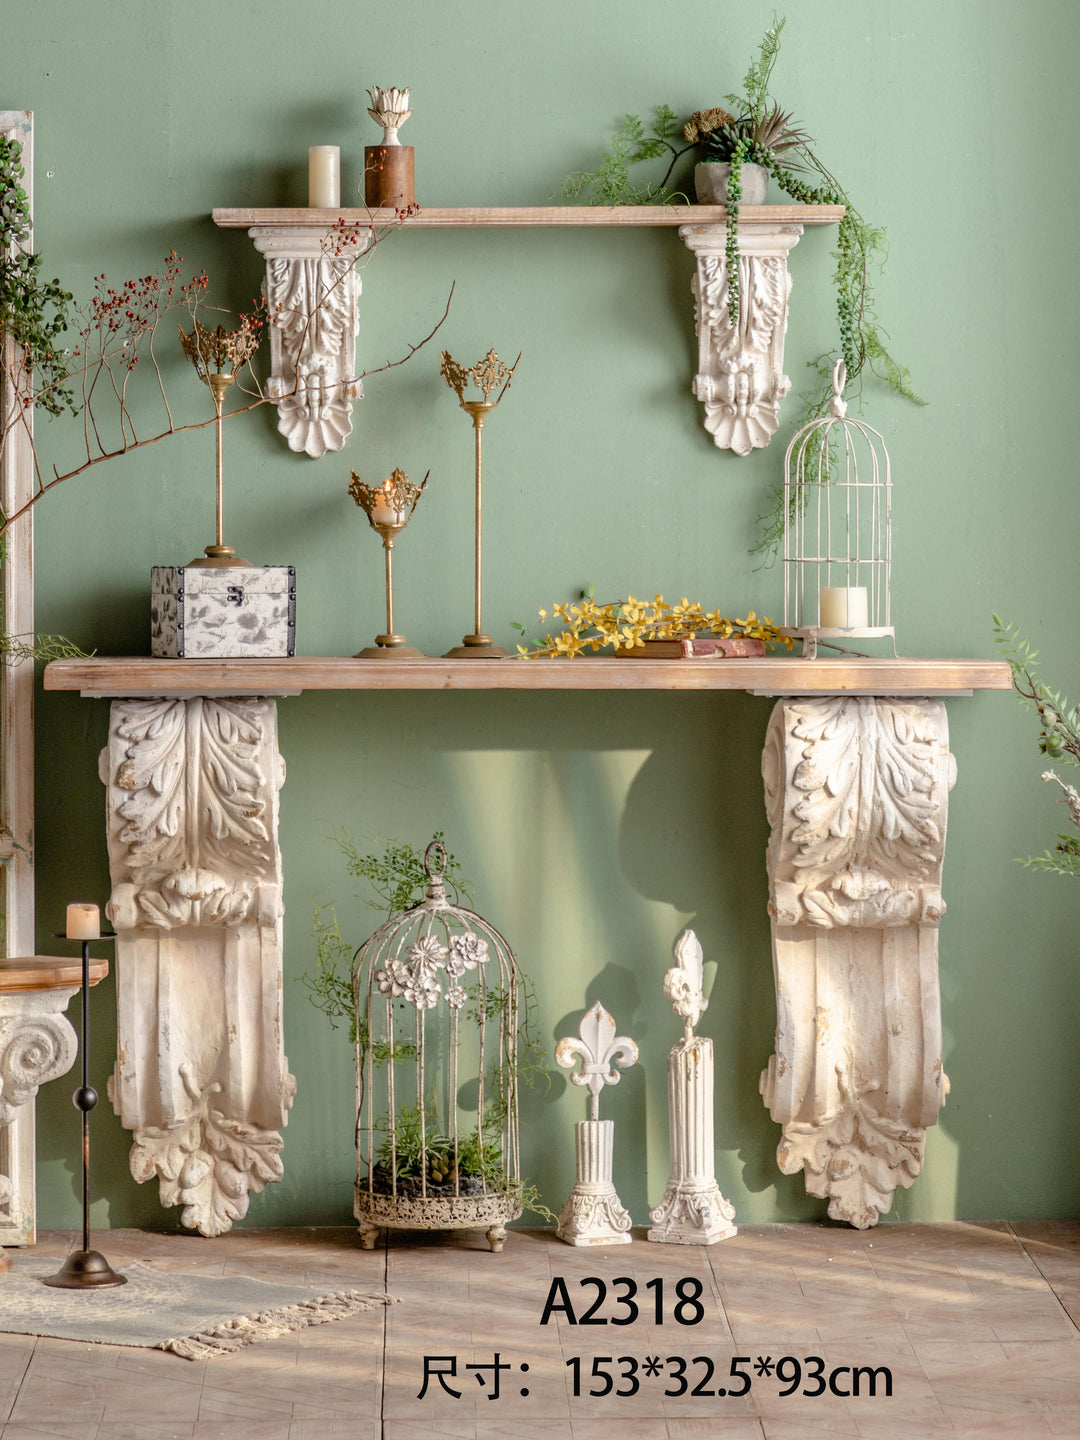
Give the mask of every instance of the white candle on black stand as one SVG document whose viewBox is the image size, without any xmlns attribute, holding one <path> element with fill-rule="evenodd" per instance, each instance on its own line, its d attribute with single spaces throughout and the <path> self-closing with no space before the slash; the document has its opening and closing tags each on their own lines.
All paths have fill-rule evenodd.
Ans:
<svg viewBox="0 0 1080 1440">
<path fill-rule="evenodd" d="M 88 1036 L 89 1032 L 89 987 L 90 946 L 91 940 L 110 939 L 114 937 L 101 935 L 99 906 L 76 902 L 68 906 L 65 938 L 80 941 L 82 949 L 81 1086 L 74 1092 L 73 1103 L 82 1116 L 82 1249 L 70 1253 L 59 1271 L 44 1280 L 45 1284 L 57 1288 L 80 1289 L 126 1284 L 126 1277 L 114 1271 L 102 1254 L 89 1248 L 89 1113 L 97 1105 L 98 1095 L 89 1082 Z"/>
</svg>

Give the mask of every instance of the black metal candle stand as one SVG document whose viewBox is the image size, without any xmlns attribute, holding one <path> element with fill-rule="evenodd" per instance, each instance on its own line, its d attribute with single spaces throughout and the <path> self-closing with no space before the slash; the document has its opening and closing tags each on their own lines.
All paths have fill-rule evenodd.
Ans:
<svg viewBox="0 0 1080 1440">
<path fill-rule="evenodd" d="M 82 939 L 81 1085 L 73 1093 L 73 1104 L 81 1112 L 82 1132 L 82 1198 L 83 1218 L 82 1249 L 69 1254 L 60 1270 L 42 1282 L 48 1286 L 75 1289 L 122 1285 L 127 1282 L 127 1277 L 114 1271 L 102 1254 L 89 1246 L 89 1115 L 98 1102 L 97 1091 L 89 1084 L 88 1063 L 89 974 L 91 939 Z M 106 933 L 94 938 L 106 941 L 115 939 L 115 933 Z M 57 938 L 69 938 L 62 934 Z"/>
</svg>

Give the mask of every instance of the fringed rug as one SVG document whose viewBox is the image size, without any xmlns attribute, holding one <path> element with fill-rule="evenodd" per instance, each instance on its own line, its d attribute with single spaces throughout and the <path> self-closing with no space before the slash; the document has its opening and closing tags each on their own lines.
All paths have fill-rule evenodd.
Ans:
<svg viewBox="0 0 1080 1440">
<path fill-rule="evenodd" d="M 123 1286 L 73 1291 L 44 1286 L 41 1280 L 59 1270 L 60 1261 L 15 1255 L 13 1270 L 0 1277 L 0 1332 L 53 1337 L 79 1341 L 163 1349 L 188 1360 L 204 1360 L 236 1352 L 247 1345 L 398 1302 L 391 1295 L 347 1289 L 329 1293 L 316 1287 L 269 1283 L 246 1277 L 223 1277 L 169 1272 L 131 1261 L 118 1267 L 129 1282 Z"/>
</svg>

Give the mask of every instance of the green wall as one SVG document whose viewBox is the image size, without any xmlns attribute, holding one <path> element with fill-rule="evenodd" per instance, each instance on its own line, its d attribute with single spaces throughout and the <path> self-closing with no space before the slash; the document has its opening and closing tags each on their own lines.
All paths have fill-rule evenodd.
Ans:
<svg viewBox="0 0 1080 1440">
<path fill-rule="evenodd" d="M 739 695 L 309 694 L 282 702 L 286 1049 L 300 1088 L 285 1136 L 285 1179 L 252 1201 L 248 1225 L 344 1223 L 351 1215 L 351 1052 L 305 1000 L 313 897 L 350 893 L 326 826 L 420 842 L 442 827 L 474 884 L 478 907 L 507 933 L 535 982 L 548 1046 L 598 997 L 642 1047 L 643 1063 L 614 1094 L 619 1190 L 639 1223 L 667 1179 L 664 1055 L 679 1031 L 658 987 L 676 933 L 692 923 L 705 945 L 713 994 L 703 1028 L 717 1043 L 717 1176 L 743 1222 L 817 1218 L 825 1208 L 775 1169 L 777 1133 L 756 1092 L 774 1029 L 759 758 L 770 702 Z M 345 491 L 350 467 L 377 482 L 396 464 L 433 480 L 398 554 L 399 620 L 413 642 L 437 654 L 470 628 L 470 431 L 436 371 L 440 344 L 467 363 L 494 345 L 505 358 L 524 352 L 518 379 L 486 434 L 486 620 L 499 633 L 592 582 L 599 597 L 662 591 L 734 612 L 781 609 L 779 570 L 758 570 L 748 552 L 795 413 L 770 448 L 744 460 L 713 448 L 688 385 L 696 367 L 688 253 L 672 232 L 530 231 L 391 234 L 365 268 L 358 356 L 371 369 L 425 335 L 457 282 L 442 335 L 407 366 L 370 379 L 345 451 L 314 462 L 287 452 L 268 409 L 231 425 L 226 437 L 228 532 L 252 560 L 297 566 L 300 653 L 350 654 L 381 628 L 379 548 Z M 989 655 L 993 609 L 1018 621 L 1041 649 L 1048 679 L 1075 690 L 1072 403 L 1077 382 L 1073 75 L 1080 14 L 1069 2 L 792 0 L 774 86 L 868 218 L 887 227 L 893 255 L 878 285 L 881 318 L 928 405 L 919 410 L 872 386 L 865 414 L 887 436 L 895 477 L 894 616 L 903 653 L 930 656 Z M 94 274 L 145 275 L 171 248 L 211 274 L 219 302 L 242 307 L 260 284 L 261 264 L 246 235 L 214 228 L 211 207 L 304 203 L 306 147 L 337 142 L 352 180 L 377 133 L 365 113 L 367 84 L 411 84 L 418 201 L 433 205 L 546 204 L 565 173 L 591 163 L 621 115 L 666 101 L 682 114 L 734 90 L 773 11 L 771 3 L 492 3 L 305 4 L 38 0 L 4 38 L 1 106 L 35 111 L 37 246 L 71 289 L 86 297 Z M 903 1220 L 1078 1215 L 1076 890 L 1013 861 L 1051 842 L 1061 814 L 1040 778 L 1034 724 L 1007 693 L 983 693 L 948 706 L 960 780 L 952 796 L 940 951 L 949 1100 L 915 1189 L 899 1195 L 892 1215 Z M 212 538 L 212 441 L 199 431 L 72 480 L 38 508 L 38 622 L 106 655 L 147 653 L 149 567 L 186 561 Z M 37 708 L 39 949 L 49 950 L 66 901 L 109 894 L 97 755 L 106 738 L 107 704 L 42 693 Z M 830 231 L 811 231 L 797 247 L 786 367 L 799 389 L 807 360 L 832 345 Z M 40 1223 L 77 1223 L 77 1120 L 63 1079 L 38 1099 Z M 572 1123 L 584 1112 L 561 1075 L 528 1106 L 524 1166 L 556 1207 L 572 1181 Z M 96 1225 L 177 1225 L 126 1171 L 127 1138 L 105 1104 L 95 1117 Z M 206 396 L 167 341 L 166 381 L 186 419 L 206 412 Z M 93 1077 L 103 1087 L 113 1038 L 110 981 L 95 998 Z M 41 423 L 43 453 L 63 468 L 79 442 L 71 423 Z M 358 944 L 374 913 L 341 905 Z"/>
</svg>

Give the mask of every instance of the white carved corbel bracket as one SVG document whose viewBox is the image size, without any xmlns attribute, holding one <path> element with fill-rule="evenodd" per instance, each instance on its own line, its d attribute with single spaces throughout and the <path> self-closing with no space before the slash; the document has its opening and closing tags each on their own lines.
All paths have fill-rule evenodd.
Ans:
<svg viewBox="0 0 1080 1440">
<path fill-rule="evenodd" d="M 271 372 L 266 391 L 278 405 L 278 428 L 292 450 L 318 458 L 330 450 L 340 450 L 351 431 L 352 404 L 364 391 L 356 375 L 355 340 L 359 327 L 358 310 L 361 282 L 354 265 L 375 239 L 370 227 L 354 226 L 324 232 L 304 226 L 258 225 L 248 231 L 257 249 L 266 259 L 265 289 L 271 347 Z"/>
<path fill-rule="evenodd" d="M 777 428 L 780 403 L 792 386 L 782 369 L 791 282 L 786 258 L 804 231 L 800 224 L 785 224 L 745 227 L 739 231 L 740 308 L 737 327 L 729 318 L 725 250 L 727 225 L 682 225 L 679 233 L 697 258 L 697 273 L 693 281 L 696 332 L 699 340 L 698 372 L 693 381 L 693 393 L 705 406 L 705 426 L 718 446 L 744 456 L 767 445 Z"/>
<path fill-rule="evenodd" d="M 112 707 L 109 748 L 102 753 L 102 778 L 107 786 L 110 864 L 113 886 L 108 912 L 116 928 L 118 1057 L 108 1092 L 123 1125 L 134 1132 L 130 1168 L 139 1182 L 158 1176 L 162 1204 L 183 1206 L 182 1223 L 207 1235 L 221 1234 L 248 1211 L 249 1196 L 282 1175 L 280 1134 L 295 1088 L 282 1047 L 281 863 L 277 843 L 277 792 L 285 776 L 276 745 L 276 708 L 270 699 L 117 700 Z"/>
<path fill-rule="evenodd" d="M 20 1107 L 34 1099 L 41 1085 L 66 1073 L 75 1061 L 78 1045 L 76 1034 L 63 1012 L 75 990 L 19 992 L 0 997 L 0 1125 L 11 1125 Z"/>
<path fill-rule="evenodd" d="M 776 1050 L 760 1080 L 770 1115 L 784 1128 L 777 1161 L 786 1175 L 804 1170 L 808 1194 L 829 1198 L 829 1216 L 865 1229 L 890 1209 L 895 1188 L 911 1186 L 921 1169 L 926 1128 L 935 1123 L 950 1084 L 943 1070 L 936 934 L 944 908 L 940 890 L 949 791 L 955 780 L 944 705 L 940 700 L 837 697 L 778 701 L 771 718 L 762 764 L 771 835 L 767 853 L 777 1006 Z"/>
</svg>

